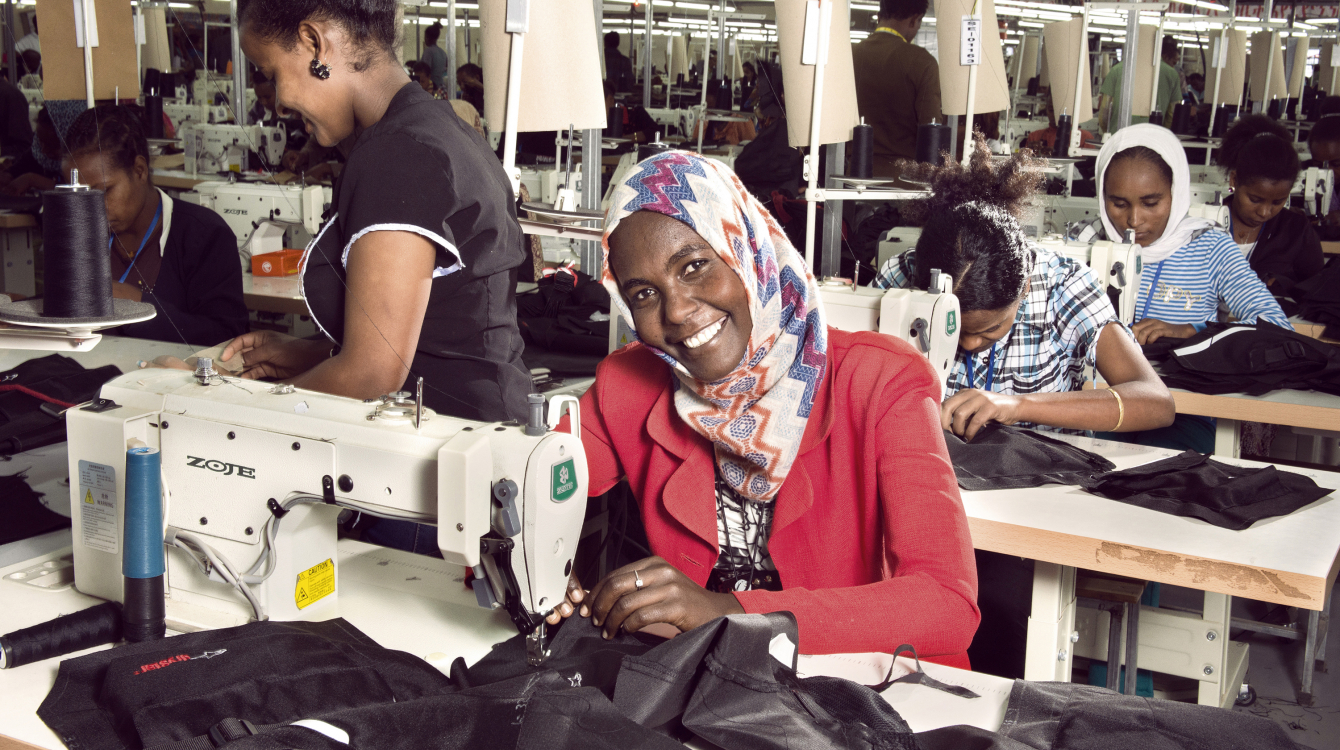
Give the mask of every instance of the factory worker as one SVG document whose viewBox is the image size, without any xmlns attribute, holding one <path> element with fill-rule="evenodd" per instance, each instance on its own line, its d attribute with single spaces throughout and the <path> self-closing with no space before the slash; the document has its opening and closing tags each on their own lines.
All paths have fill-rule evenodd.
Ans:
<svg viewBox="0 0 1340 750">
<path fill-rule="evenodd" d="M 934 661 L 967 668 L 966 648 L 977 623 L 976 582 L 967 523 L 937 417 L 939 385 L 926 360 L 905 343 L 871 333 L 848 333 L 827 328 L 815 280 L 779 225 L 726 167 L 688 152 L 672 151 L 643 160 L 615 191 L 605 230 L 605 287 L 639 340 L 606 358 L 581 403 L 582 438 L 590 469 L 589 493 L 599 495 L 627 477 L 654 556 L 616 570 L 602 581 L 576 581 L 551 621 L 570 615 L 589 616 L 608 634 L 666 625 L 684 631 L 726 614 L 789 611 L 797 617 L 801 653 L 889 652 L 906 642 Z"/>
<path fill-rule="evenodd" d="M 323 337 L 307 341 L 264 330 L 239 336 L 226 347 L 222 360 L 242 356 L 245 376 L 283 378 L 301 387 L 361 399 L 403 390 L 414 391 L 417 377 L 424 377 L 424 402 L 436 411 L 467 419 L 489 421 L 524 419 L 532 381 L 520 357 L 523 345 L 515 319 L 515 286 L 518 266 L 526 259 L 509 181 L 496 158 L 446 101 L 437 101 L 409 76 L 398 60 L 400 25 L 393 0 L 244 0 L 238 5 L 243 49 L 248 57 L 275 86 L 278 111 L 300 115 L 313 139 L 326 147 L 340 145 L 348 160 L 335 187 L 330 215 L 306 254 L 300 289 Z"/>
<path fill-rule="evenodd" d="M 942 166 L 907 164 L 919 180 L 931 182 L 933 195 L 912 204 L 909 218 L 925 224 L 916 248 L 886 262 L 873 285 L 882 288 L 927 288 L 933 268 L 949 274 L 962 311 L 957 358 L 949 373 L 941 413 L 943 426 L 970 441 L 987 422 L 1016 423 L 1062 432 L 1147 430 L 1171 423 L 1174 408 L 1171 396 L 1142 354 L 1128 329 L 1120 323 L 1102 285 L 1084 263 L 1053 254 L 1027 241 L 1015 217 L 1039 188 L 1040 174 L 1025 151 L 997 165 L 979 138 L 968 169 L 952 161 Z M 1084 391 L 1085 367 L 1096 367 L 1111 388 Z"/>
<path fill-rule="evenodd" d="M 142 113 L 138 108 L 104 105 L 82 112 L 64 135 L 67 154 L 62 165 L 67 174 L 77 168 L 80 182 L 105 192 L 113 296 L 153 304 L 158 314 L 151 320 L 110 329 L 110 334 L 185 344 L 216 342 L 244 333 L 248 327 L 236 236 L 215 211 L 182 201 L 175 201 L 152 184 L 148 149 Z"/>
<path fill-rule="evenodd" d="M 1174 134 L 1159 125 L 1141 124 L 1122 129 L 1105 142 L 1097 158 L 1096 177 L 1100 214 L 1108 237 L 1116 240 L 1131 230 L 1142 249 L 1143 268 L 1133 331 L 1142 346 L 1164 337 L 1187 338 L 1219 319 L 1221 308 L 1234 320 L 1249 324 L 1261 320 L 1292 330 L 1285 314 L 1230 236 L 1208 220 L 1190 217 L 1190 176 L 1184 149 Z M 1210 418 L 1182 414 L 1169 427 L 1129 436 L 1136 443 L 1176 449 L 1213 453 L 1215 422 Z"/>
<path fill-rule="evenodd" d="M 1026 151 L 996 165 L 979 138 L 968 169 L 951 160 L 943 165 L 905 164 L 915 180 L 931 183 L 932 196 L 911 204 L 908 219 L 925 223 L 916 248 L 887 261 L 873 285 L 883 288 L 927 288 L 932 268 L 949 274 L 961 307 L 959 351 L 949 374 L 941 414 L 941 425 L 969 441 L 990 421 L 1062 432 L 1145 430 L 1165 426 L 1175 418 L 1172 397 L 1137 347 L 1130 330 L 1120 323 L 1102 285 L 1083 263 L 1053 254 L 1027 241 L 1015 217 L 1040 187 L 1041 174 Z M 975 670 L 1010 678 L 1022 678 L 1033 574 L 1033 561 L 979 550 L 975 552 L 982 622 L 968 651 Z M 1103 375 L 1110 388 L 1084 390 L 1085 368 L 1092 365 Z"/>
<path fill-rule="evenodd" d="M 1230 194 L 1225 203 L 1230 209 L 1230 233 L 1252 269 L 1274 295 L 1287 295 L 1297 282 L 1304 281 L 1320 271 L 1325 261 L 1319 238 L 1306 215 L 1288 208 L 1291 192 L 1301 168 L 1291 133 L 1268 115 L 1243 116 L 1227 131 L 1220 149 L 1215 152 L 1217 162 L 1229 180 Z"/>
</svg>

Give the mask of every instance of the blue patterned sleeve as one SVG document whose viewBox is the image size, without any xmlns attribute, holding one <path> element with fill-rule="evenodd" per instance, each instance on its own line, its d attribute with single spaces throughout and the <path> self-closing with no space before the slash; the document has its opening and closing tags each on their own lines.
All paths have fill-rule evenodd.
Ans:
<svg viewBox="0 0 1340 750">
<path fill-rule="evenodd" d="M 871 285 L 872 287 L 884 289 L 893 288 L 911 288 L 915 265 L 915 250 L 908 250 L 901 254 L 890 258 L 880 269 Z"/>
<path fill-rule="evenodd" d="M 1218 233 L 1218 238 L 1210 254 L 1211 273 L 1215 290 L 1235 320 L 1247 323 L 1255 323 L 1259 318 L 1291 330 L 1292 326 L 1278 304 L 1265 285 L 1251 268 L 1247 260 L 1228 235 Z"/>
</svg>

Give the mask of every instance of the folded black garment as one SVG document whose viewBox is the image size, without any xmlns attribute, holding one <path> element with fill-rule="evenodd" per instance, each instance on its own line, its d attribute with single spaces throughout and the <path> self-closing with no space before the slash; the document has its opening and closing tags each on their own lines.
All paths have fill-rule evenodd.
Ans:
<svg viewBox="0 0 1340 750">
<path fill-rule="evenodd" d="M 1257 396 L 1279 389 L 1314 390 L 1340 395 L 1340 348 L 1264 321 L 1251 325 L 1211 325 L 1170 352 L 1159 373 L 1166 385 L 1205 394 L 1242 393 Z"/>
<path fill-rule="evenodd" d="M 0 517 L 5 520 L 0 526 L 0 544 L 5 544 L 63 528 L 70 528 L 71 520 L 54 512 L 40 502 L 41 495 L 30 487 L 23 473 L 0 477 Z"/>
<path fill-rule="evenodd" d="M 1331 258 L 1319 273 L 1295 285 L 1290 294 L 1297 303 L 1296 313 L 1306 320 L 1327 325 L 1323 335 L 1334 340 L 1340 340 L 1340 258 Z"/>
<path fill-rule="evenodd" d="M 990 423 L 981 429 L 969 444 L 946 429 L 944 435 L 959 486 L 967 490 L 982 490 L 1035 487 L 1047 484 L 1082 484 L 1091 480 L 1096 475 L 1112 470 L 1115 466 L 1105 458 L 1031 430 Z"/>
<path fill-rule="evenodd" d="M 90 400 L 95 397 L 103 384 L 121 372 L 116 366 L 111 365 L 89 370 L 71 358 L 55 354 L 25 361 L 11 370 L 0 373 L 0 455 L 9 455 L 65 441 L 64 417 L 58 415 L 60 409 Z"/>
<path fill-rule="evenodd" d="M 1280 726 L 1267 718 L 1209 706 L 1118 694 L 1104 688 L 1068 683 L 1015 681 L 999 735 L 1016 743 L 961 745 L 957 746 L 997 750 L 1028 748 L 1035 750 L 1187 750 L 1192 748 L 1222 750 L 1301 750 Z M 923 743 L 924 750 L 938 750 L 952 745 Z"/>
<path fill-rule="evenodd" d="M 1170 514 L 1198 518 L 1216 526 L 1233 530 L 1245 529 L 1261 519 L 1289 514 L 1329 494 L 1332 490 L 1320 487 L 1311 479 L 1301 474 L 1279 470 L 1275 467 L 1245 468 L 1220 463 L 1192 450 L 1179 455 L 1128 470 L 1108 473 L 1084 484 L 1086 491 L 1103 497 Z"/>
</svg>

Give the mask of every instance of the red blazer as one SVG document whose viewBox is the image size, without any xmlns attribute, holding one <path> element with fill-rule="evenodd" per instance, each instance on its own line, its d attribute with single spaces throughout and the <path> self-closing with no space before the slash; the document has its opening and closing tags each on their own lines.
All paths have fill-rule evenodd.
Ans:
<svg viewBox="0 0 1340 750">
<path fill-rule="evenodd" d="M 734 594 L 746 612 L 791 611 L 797 619 L 802 653 L 892 652 L 899 644 L 910 643 L 928 660 L 968 669 L 966 651 L 977 626 L 976 573 L 968 525 L 939 422 L 939 383 L 925 359 L 901 341 L 871 333 L 850 333 L 829 329 L 829 361 L 794 466 L 779 492 L 768 547 L 785 589 L 779 592 L 760 590 Z M 702 586 L 719 556 L 712 445 L 682 420 L 673 406 L 671 369 L 644 346 L 636 343 L 608 356 L 598 368 L 596 382 L 581 399 L 581 425 L 590 474 L 589 495 L 602 495 L 626 476 L 638 503 L 652 550 Z"/>
</svg>

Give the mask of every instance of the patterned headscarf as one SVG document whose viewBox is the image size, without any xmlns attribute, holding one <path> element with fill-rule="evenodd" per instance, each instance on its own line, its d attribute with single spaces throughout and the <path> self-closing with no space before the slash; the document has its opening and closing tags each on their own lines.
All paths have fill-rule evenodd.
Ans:
<svg viewBox="0 0 1340 750">
<path fill-rule="evenodd" d="M 606 261 L 602 280 L 624 320 L 635 330 L 634 318 L 622 297 L 609 266 L 609 238 L 622 219 L 639 210 L 654 211 L 685 223 L 706 241 L 743 282 L 753 320 L 748 347 L 738 367 L 724 379 L 710 383 L 699 381 L 680 363 L 662 351 L 652 348 L 673 370 L 678 380 L 675 396 L 676 411 L 696 431 L 712 441 L 719 473 L 742 497 L 765 503 L 774 499 L 796 458 L 827 362 L 826 318 L 819 300 L 817 285 L 806 263 L 768 212 L 725 165 L 687 152 L 670 150 L 642 161 L 614 191 L 602 242 Z"/>
</svg>

